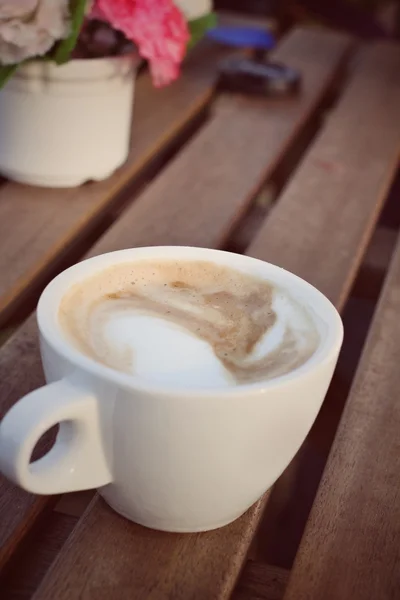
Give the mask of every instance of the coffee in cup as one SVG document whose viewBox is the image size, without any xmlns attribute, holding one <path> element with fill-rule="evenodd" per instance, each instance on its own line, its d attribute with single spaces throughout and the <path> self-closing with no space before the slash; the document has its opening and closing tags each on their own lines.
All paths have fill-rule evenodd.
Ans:
<svg viewBox="0 0 400 600">
<path fill-rule="evenodd" d="M 291 372 L 305 363 L 315 353 L 320 341 L 320 333 L 307 308 L 297 301 L 290 292 L 268 281 L 210 261 L 183 260 L 176 261 L 157 259 L 119 264 L 98 273 L 71 288 L 62 300 L 59 313 L 61 326 L 69 342 L 92 359 L 111 368 L 155 381 L 161 384 L 197 388 L 225 387 L 263 381 Z"/>
</svg>

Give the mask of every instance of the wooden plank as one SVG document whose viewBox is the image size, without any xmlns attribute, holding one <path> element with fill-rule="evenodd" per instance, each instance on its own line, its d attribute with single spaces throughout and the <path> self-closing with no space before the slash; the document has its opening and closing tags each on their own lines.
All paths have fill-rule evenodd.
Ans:
<svg viewBox="0 0 400 600">
<path fill-rule="evenodd" d="M 244 568 L 237 586 L 232 596 L 232 600 L 282 600 L 285 592 L 289 576 L 289 572 L 281 568 L 253 561 L 248 561 Z"/>
<path fill-rule="evenodd" d="M 94 254 L 123 246 L 164 243 L 177 244 L 185 243 L 220 246 L 271 168 L 293 139 L 294 131 L 299 131 L 310 113 L 334 81 L 334 76 L 349 47 L 349 39 L 340 35 L 298 31 L 289 37 L 276 54 L 276 58 L 301 66 L 305 82 L 304 94 L 296 100 L 281 103 L 242 99 L 223 106 L 213 119 L 140 198 L 94 249 Z M 267 495 L 240 519 L 224 529 L 199 535 L 172 535 L 148 530 L 128 522 L 108 508 L 100 498 L 96 497 L 37 593 L 39 599 L 95 596 L 98 600 L 111 597 L 117 586 L 120 599 L 130 597 L 134 589 L 136 599 L 152 597 L 195 600 L 228 598 L 233 589 L 266 501 Z M 250 146 L 254 155 L 251 161 L 248 156 Z M 78 573 L 74 567 L 78 562 L 80 566 Z"/>
<path fill-rule="evenodd" d="M 397 168 L 400 148 L 400 83 L 396 74 L 400 66 L 400 54 L 397 46 L 379 45 L 369 48 L 360 55 L 355 76 L 348 85 L 336 109 L 328 119 L 324 128 L 263 226 L 249 250 L 253 255 L 284 267 L 309 281 L 324 292 L 339 309 L 343 309 Z M 261 536 L 277 540 L 282 534 L 280 506 L 285 506 L 285 514 L 293 514 L 292 525 L 299 529 L 303 523 L 299 521 L 296 500 L 292 495 L 294 483 L 307 468 L 303 463 L 304 453 L 300 451 L 273 490 L 273 504 Z"/>
<path fill-rule="evenodd" d="M 19 555 L 17 560 L 11 567 L 0 579 L 1 599 L 6 600 L 30 600 L 60 550 L 76 524 L 77 518 L 69 515 L 50 513 L 45 519 Z M 20 570 L 21 563 L 23 567 L 23 577 Z"/>
<path fill-rule="evenodd" d="M 300 133 L 336 79 L 351 46 L 348 37 L 337 34 L 299 29 L 293 33 L 279 46 L 274 58 L 301 70 L 305 88 L 298 98 L 277 102 L 229 96 L 224 96 L 218 104 L 211 119 L 176 158 L 130 208 L 126 214 L 95 248 L 94 253 L 101 253 L 122 247 L 164 244 L 211 246 L 223 245 L 232 230 L 246 212 L 258 191 Z"/>
<path fill-rule="evenodd" d="M 75 241 L 81 239 L 98 224 L 101 218 L 113 205 L 119 193 L 139 175 L 151 161 L 169 145 L 208 104 L 212 96 L 217 61 L 228 52 L 211 44 L 204 44 L 196 50 L 188 60 L 182 77 L 176 84 L 161 90 L 154 90 L 148 74 L 139 77 L 136 94 L 131 151 L 127 163 L 109 179 L 99 183 L 94 183 L 71 189 L 48 189 L 25 186 L 10 182 L 0 187 L 0 322 L 5 320 L 9 307 L 22 299 L 31 285 L 41 277 L 48 267 L 65 255 L 65 250 Z"/>
<path fill-rule="evenodd" d="M 43 384 L 43 375 L 37 339 L 37 328 L 35 318 L 30 318 L 24 327 L 1 349 L 0 360 L 0 419 L 4 416 L 5 412 L 22 396 Z M 51 501 L 45 497 L 35 497 L 27 494 L 0 475 L 0 513 L 2 517 L 0 521 L 0 568 L 7 562 L 19 541 L 27 535 L 37 519 Z"/>
<path fill-rule="evenodd" d="M 400 583 L 400 514 L 399 491 L 400 453 L 399 433 L 400 427 L 400 408 L 398 397 L 400 386 L 400 244 L 398 244 L 360 363 L 355 381 L 341 421 L 319 492 L 298 555 L 285 600 L 335 600 L 345 598 L 356 600 L 394 599 L 399 597 Z"/>
<path fill-rule="evenodd" d="M 397 169 L 400 152 L 400 84 L 397 74 L 400 68 L 400 47 L 388 43 L 369 47 L 361 54 L 356 73 L 341 98 L 339 104 L 328 119 L 326 125 L 307 154 L 297 172 L 251 246 L 249 253 L 290 270 L 319 287 L 337 307 L 342 308 L 357 272 Z"/>
</svg>

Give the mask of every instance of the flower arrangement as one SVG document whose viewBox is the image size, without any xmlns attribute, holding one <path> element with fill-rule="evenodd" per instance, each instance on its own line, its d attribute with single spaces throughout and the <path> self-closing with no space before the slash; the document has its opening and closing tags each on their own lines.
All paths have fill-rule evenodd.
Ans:
<svg viewBox="0 0 400 600">
<path fill-rule="evenodd" d="M 135 47 L 141 57 L 148 61 L 155 86 L 160 87 L 169 84 L 179 76 L 181 64 L 189 46 L 197 41 L 214 22 L 214 14 L 206 12 L 192 19 L 191 11 L 186 10 L 189 0 L 0 0 L 0 87 L 12 76 L 21 64 L 33 59 L 51 60 L 60 66 L 73 58 L 85 58 L 109 56 L 130 51 Z M 208 0 L 193 0 L 205 7 L 209 4 Z"/>
</svg>

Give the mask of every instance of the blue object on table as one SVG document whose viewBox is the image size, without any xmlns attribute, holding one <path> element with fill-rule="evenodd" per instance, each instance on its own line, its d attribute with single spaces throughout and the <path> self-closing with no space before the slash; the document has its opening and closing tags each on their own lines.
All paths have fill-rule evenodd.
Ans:
<svg viewBox="0 0 400 600">
<path fill-rule="evenodd" d="M 228 46 L 252 48 L 258 49 L 269 50 L 273 48 L 276 42 L 274 36 L 265 29 L 256 27 L 238 27 L 232 26 L 228 27 L 218 26 L 208 31 L 207 36 L 214 41 Z"/>
</svg>

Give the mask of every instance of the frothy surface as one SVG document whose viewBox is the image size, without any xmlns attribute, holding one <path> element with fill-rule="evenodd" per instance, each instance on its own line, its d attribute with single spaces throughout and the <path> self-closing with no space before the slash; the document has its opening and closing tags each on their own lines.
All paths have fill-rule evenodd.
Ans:
<svg viewBox="0 0 400 600">
<path fill-rule="evenodd" d="M 198 388 L 223 387 L 270 379 L 292 371 L 306 362 L 317 349 L 321 337 L 309 313 L 286 292 L 268 282 L 224 266 L 204 261 L 147 260 L 120 264 L 103 271 L 72 287 L 62 300 L 59 315 L 60 324 L 66 336 L 75 347 L 93 359 L 116 370 L 137 375 L 155 383 Z"/>
</svg>

